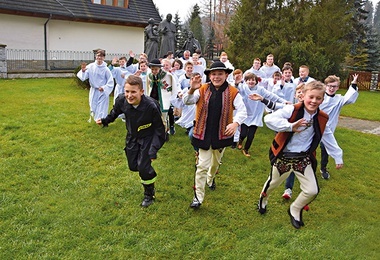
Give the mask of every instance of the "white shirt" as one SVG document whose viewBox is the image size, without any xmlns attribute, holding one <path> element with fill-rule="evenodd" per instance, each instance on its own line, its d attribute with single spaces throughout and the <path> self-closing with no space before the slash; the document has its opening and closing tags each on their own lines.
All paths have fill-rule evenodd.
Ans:
<svg viewBox="0 0 380 260">
<path fill-rule="evenodd" d="M 277 132 L 292 132 L 292 126 L 296 123 L 290 123 L 288 120 L 291 116 L 294 110 L 294 105 L 288 105 L 283 108 L 265 116 L 264 121 L 269 128 Z M 284 149 L 284 151 L 295 152 L 297 153 L 302 152 L 306 152 L 310 147 L 314 134 L 314 129 L 312 125 L 308 126 L 302 131 L 298 133 L 294 133 L 291 139 Z M 334 158 L 336 164 L 343 164 L 343 151 L 338 145 L 332 131 L 327 124 L 321 140 L 325 145 L 327 152 L 330 156 Z M 312 122 L 313 117 L 317 114 L 310 115 L 305 109 L 304 113 L 304 117 L 308 122 Z"/>
</svg>

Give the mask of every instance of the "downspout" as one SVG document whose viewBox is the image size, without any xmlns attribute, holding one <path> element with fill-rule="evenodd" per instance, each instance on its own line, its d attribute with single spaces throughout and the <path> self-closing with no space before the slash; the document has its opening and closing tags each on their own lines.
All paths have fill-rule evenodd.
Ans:
<svg viewBox="0 0 380 260">
<path fill-rule="evenodd" d="M 52 18 L 52 14 L 50 14 L 48 19 L 44 24 L 44 46 L 45 62 L 45 70 L 48 70 L 48 66 L 47 49 L 47 24 L 50 20 Z"/>
</svg>

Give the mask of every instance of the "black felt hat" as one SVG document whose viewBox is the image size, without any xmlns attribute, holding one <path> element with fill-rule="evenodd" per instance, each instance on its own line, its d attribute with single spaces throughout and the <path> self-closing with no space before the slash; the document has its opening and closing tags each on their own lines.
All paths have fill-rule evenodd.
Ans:
<svg viewBox="0 0 380 260">
<path fill-rule="evenodd" d="M 205 70 L 204 72 L 207 76 L 211 71 L 220 70 L 222 70 L 228 73 L 229 75 L 233 70 L 231 69 L 226 67 L 225 64 L 220 61 L 215 61 L 210 67 L 210 68 Z"/>
<path fill-rule="evenodd" d="M 163 67 L 163 66 L 160 61 L 159 59 L 154 59 L 147 65 L 150 67 Z"/>
</svg>

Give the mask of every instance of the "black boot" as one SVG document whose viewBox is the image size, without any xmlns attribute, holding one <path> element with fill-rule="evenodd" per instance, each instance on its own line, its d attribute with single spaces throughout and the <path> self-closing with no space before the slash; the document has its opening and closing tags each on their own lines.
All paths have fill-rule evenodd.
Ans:
<svg viewBox="0 0 380 260">
<path fill-rule="evenodd" d="M 142 207 L 147 207 L 154 203 L 155 196 L 154 198 L 155 194 L 154 183 L 150 184 L 143 184 L 144 190 L 144 198 L 141 204 Z"/>
</svg>

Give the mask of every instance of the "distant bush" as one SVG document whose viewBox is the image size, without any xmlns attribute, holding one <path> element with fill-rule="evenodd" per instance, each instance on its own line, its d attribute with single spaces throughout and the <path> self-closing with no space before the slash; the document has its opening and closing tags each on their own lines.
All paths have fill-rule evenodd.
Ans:
<svg viewBox="0 0 380 260">
<path fill-rule="evenodd" d="M 75 80 L 78 86 L 82 87 L 84 89 L 90 89 L 89 79 L 88 81 L 88 79 L 84 81 L 82 81 L 76 76 L 77 74 L 81 69 L 81 65 L 79 65 L 74 71 Z"/>
</svg>

